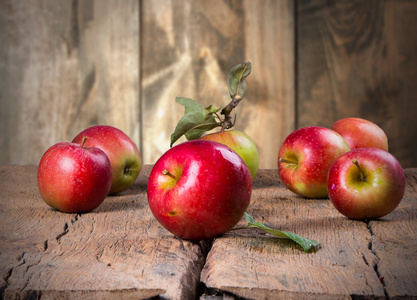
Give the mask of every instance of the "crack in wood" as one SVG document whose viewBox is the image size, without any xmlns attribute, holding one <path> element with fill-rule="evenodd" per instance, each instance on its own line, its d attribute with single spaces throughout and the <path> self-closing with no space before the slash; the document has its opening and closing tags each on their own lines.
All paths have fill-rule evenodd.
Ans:
<svg viewBox="0 0 417 300">
<path fill-rule="evenodd" d="M 60 239 L 65 235 L 67 234 L 69 230 L 68 229 L 68 223 L 66 222 L 65 221 L 64 228 L 63 232 L 59 233 L 56 237 L 57 242 L 60 243 Z"/>
<path fill-rule="evenodd" d="M 22 252 L 22 254 L 21 254 L 17 257 L 18 261 L 21 261 L 23 258 L 26 252 L 24 252 L 26 251 Z"/>
<path fill-rule="evenodd" d="M 19 263 L 15 265 L 11 268 L 4 274 L 3 279 L 5 283 L 4 285 L 0 287 L 0 299 L 5 299 L 5 292 L 9 285 L 9 280 L 12 275 L 15 268 L 22 265 L 26 263 L 24 257 L 26 253 L 24 250 L 17 258 L 17 259 Z"/>
<path fill-rule="evenodd" d="M 28 274 L 30 269 L 33 267 L 38 265 L 42 259 L 42 255 L 39 259 L 32 263 L 27 265 L 24 274 Z M 26 278 L 26 281 L 20 291 L 21 294 L 24 290 L 26 293 L 35 292 L 36 294 L 36 291 L 26 291 L 28 285 L 29 285 L 30 279 L 33 277 L 31 276 L 30 276 Z M 29 299 L 37 299 L 39 298 L 24 297 L 22 298 Z M 24 259 L 23 258 L 23 263 L 20 265 L 22 265 L 26 264 L 26 260 Z M 30 257 L 29 260 L 30 261 L 31 261 Z"/>
<path fill-rule="evenodd" d="M 398 279 L 398 273 L 391 274 L 387 260 L 391 249 L 409 250 L 414 244 L 399 244 L 403 239 L 394 240 L 390 249 L 391 235 L 386 236 L 386 230 L 395 237 L 398 229 L 394 226 L 404 213 L 414 221 L 414 207 L 405 202 L 405 206 L 392 215 L 392 220 L 355 222 L 341 218 L 332 218 L 333 214 L 322 216 L 324 204 L 315 202 L 311 210 L 309 204 L 304 204 L 308 210 L 299 209 L 303 221 L 292 216 L 297 197 L 279 203 L 290 205 L 274 220 L 266 211 L 270 209 L 275 216 L 275 197 L 266 197 L 254 209 L 262 220 L 277 224 L 299 222 L 295 226 L 303 225 L 307 216 L 309 223 L 324 229 L 320 239 L 335 232 L 336 224 L 341 224 L 342 230 L 335 240 L 347 239 L 346 247 L 331 248 L 330 236 L 323 250 L 314 255 L 294 255 L 294 250 L 284 247 L 275 250 L 275 243 L 259 243 L 261 237 L 244 234 L 237 236 L 231 234 L 221 238 L 208 241 L 180 241 L 167 234 L 151 217 L 147 209 L 139 223 L 131 217 L 137 216 L 136 206 L 110 213 L 106 210 L 96 214 L 82 215 L 53 215 L 53 211 L 40 207 L 48 221 L 28 220 L 27 226 L 17 224 L 21 237 L 16 241 L 15 232 L 1 250 L 9 251 L 9 261 L 2 271 L 2 277 L 7 281 L 0 284 L 0 299 L 12 297 L 30 299 L 38 297 L 50 297 L 59 293 L 51 289 L 52 285 L 45 285 L 49 272 L 63 276 L 74 261 L 82 267 L 81 259 L 88 260 L 84 275 L 91 274 L 104 282 L 110 273 L 133 281 L 125 287 L 139 286 L 137 291 L 161 284 L 168 288 L 167 298 L 161 295 L 151 299 L 166 299 L 173 295 L 192 296 L 198 299 L 245 299 L 241 297 L 259 298 L 263 295 L 274 295 L 295 297 L 300 296 L 289 284 L 282 283 L 283 288 L 277 285 L 265 287 L 235 287 L 227 277 L 239 278 L 238 272 L 232 273 L 242 261 L 242 279 L 256 280 L 255 275 L 264 272 L 265 276 L 281 278 L 296 268 L 304 267 L 311 261 L 315 271 L 322 268 L 335 278 L 355 278 L 361 285 L 357 288 L 341 287 L 341 294 L 352 299 L 377 298 L 394 298 L 401 294 L 393 288 L 393 280 Z M 294 285 L 297 291 L 304 291 L 304 296 L 331 296 L 336 294 L 312 293 L 314 277 L 299 278 L 295 272 Z M 214 263 L 223 268 L 215 273 L 213 269 L 202 278 L 201 268 Z M 288 262 L 286 272 L 274 272 L 279 268 L 283 269 L 285 262 L 278 259 L 284 256 L 295 260 Z M 414 185 L 408 189 L 405 200 L 414 200 Z M 125 295 L 125 288 L 117 285 L 113 293 Z M 398 262 L 413 266 L 408 259 L 414 254 L 408 251 L 406 259 Z M 82 293 L 64 287 L 72 298 Z M 254 273 L 244 274 L 248 266 L 257 268 Z M 269 271 L 264 267 L 270 262 L 275 262 L 274 268 Z M 412 285 L 410 291 L 405 290 L 404 296 L 412 296 L 414 292 Z M 338 288 L 323 281 L 324 288 Z M 135 196 L 126 195 L 127 200 L 120 199 L 123 204 Z M 99 286 L 92 293 L 105 293 Z M 15 249 L 5 248 L 7 244 L 19 246 Z M 245 244 L 251 251 L 247 253 L 241 248 Z M 365 271 L 359 280 L 355 273 Z M 35 223 L 39 228 L 27 230 Z M 38 265 L 28 266 L 40 258 Z M 138 201 L 147 201 L 144 194 Z M 277 189 L 270 189 L 271 193 L 277 193 Z M 155 290 L 148 295 L 154 295 L 159 290 Z M 215 276 L 220 279 L 213 284 Z M 152 264 L 147 259 L 155 258 Z M 30 214 L 37 218 L 40 214 Z M 171 282 L 177 286 L 170 288 Z M 141 185 L 135 185 L 137 191 Z M 41 291 L 32 291 L 38 287 Z M 297 265 L 298 260 L 304 265 Z M 97 267 L 99 272 L 92 269 Z M 111 278 L 107 281 L 112 284 Z"/>
<path fill-rule="evenodd" d="M 369 263 L 364 254 L 365 253 L 362 253 L 362 257 L 366 265 L 369 266 Z"/>
<path fill-rule="evenodd" d="M 63 230 L 64 231 L 60 233 L 54 238 L 56 239 L 59 244 L 61 239 L 61 238 L 69 232 L 69 227 L 68 222 L 65 222 Z M 70 221 L 73 226 L 78 220 L 81 215 L 82 214 L 76 214 Z M 45 252 L 48 246 L 48 241 L 46 240 L 44 244 L 44 245 Z"/>
<path fill-rule="evenodd" d="M 48 239 L 44 241 L 44 247 L 43 251 L 45 252 L 48 248 L 49 247 L 48 243 Z"/>
<path fill-rule="evenodd" d="M 14 267 L 13 267 L 8 270 L 8 272 L 3 276 L 4 282 L 5 282 L 3 286 L 0 287 L 0 299 L 5 299 L 5 291 L 9 285 L 9 283 L 8 281 L 12 274 L 14 269 Z"/>
<path fill-rule="evenodd" d="M 71 218 L 71 224 L 75 225 L 73 224 L 78 221 L 79 217 L 81 217 L 81 214 L 76 214 L 72 220 Z"/>
<path fill-rule="evenodd" d="M 248 300 L 248 298 L 241 297 L 235 294 L 220 289 L 209 287 L 208 287 L 203 283 L 201 282 L 199 287 L 200 291 L 199 299 L 202 300 L 212 300 L 217 299 L 228 300 Z"/>
<path fill-rule="evenodd" d="M 368 248 L 370 251 L 375 257 L 376 258 L 374 263 L 372 266 L 383 288 L 384 293 L 387 299 L 391 299 L 391 297 L 388 292 L 386 283 L 385 283 L 383 274 L 379 271 L 378 264 L 379 258 L 376 251 L 373 248 L 373 240 L 375 239 L 375 235 L 372 226 L 371 222 L 369 220 L 365 220 L 366 227 L 367 227 L 371 235 L 371 239 L 370 239 L 368 244 Z M 363 258 L 366 264 L 369 266 L 369 264 L 364 255 L 363 254 Z"/>
<path fill-rule="evenodd" d="M 175 236 L 174 237 L 174 238 L 180 241 L 181 247 L 182 250 L 187 253 L 188 251 L 184 245 L 183 239 L 179 237 Z"/>
</svg>

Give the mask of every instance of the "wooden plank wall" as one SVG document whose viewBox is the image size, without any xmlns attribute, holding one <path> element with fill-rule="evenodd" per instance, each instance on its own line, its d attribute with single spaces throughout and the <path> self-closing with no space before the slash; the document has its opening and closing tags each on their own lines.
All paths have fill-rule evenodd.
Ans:
<svg viewBox="0 0 417 300">
<path fill-rule="evenodd" d="M 298 101 L 297 105 L 298 127 L 309 125 L 331 126 L 333 122 L 341 118 L 352 116 L 362 117 L 376 123 L 387 133 L 390 151 L 398 158 L 403 167 L 417 166 L 417 34 L 417 0 L 397 0 L 337 1 L 313 0 L 311 1 L 299 1 L 297 12 L 297 97 Z"/>
<path fill-rule="evenodd" d="M 139 34 L 139 3 L 135 1 L 118 1 L 20 0 L 0 0 L 0 35 L 1 39 L 0 56 L 0 113 L 0 164 L 37 164 L 45 150 L 56 142 L 71 141 L 76 134 L 88 126 L 98 124 L 113 124 L 128 133 L 138 142 L 139 132 Z"/>
<path fill-rule="evenodd" d="M 380 125 L 388 134 L 391 151 L 405 167 L 416 167 L 417 107 L 417 40 L 414 30 L 417 26 L 417 1 L 409 0 L 330 1 L 286 0 L 128 0 L 124 1 L 76 0 L 2 0 L 0 4 L 0 155 L 0 164 L 37 164 L 45 150 L 54 143 L 69 140 L 86 127 L 98 124 L 110 124 L 124 130 L 140 147 L 145 163 L 152 164 L 169 146 L 169 137 L 183 112 L 183 108 L 174 102 L 177 95 L 192 98 L 204 104 L 226 105 L 229 100 L 225 80 L 232 65 L 250 60 L 254 68 L 248 79 L 248 94 L 237 110 L 237 129 L 246 131 L 255 141 L 260 151 L 260 168 L 276 168 L 278 148 L 287 135 L 296 128 L 311 125 L 329 126 L 340 117 L 355 116 L 366 118 Z"/>
<path fill-rule="evenodd" d="M 141 55 L 142 79 L 142 121 L 143 134 L 142 141 L 145 161 L 152 162 L 169 148 L 169 138 L 184 111 L 183 107 L 174 102 L 176 96 L 188 97 L 198 101 L 205 106 L 212 104 L 218 107 L 226 106 L 231 101 L 226 84 L 226 76 L 232 66 L 250 60 L 253 66 L 253 71 L 247 81 L 249 92 L 237 109 L 236 129 L 243 130 L 254 139 L 260 151 L 261 163 L 264 167 L 276 168 L 277 155 L 280 142 L 294 127 L 294 26 L 293 22 L 294 8 L 292 1 L 234 1 L 179 0 L 175 1 L 142 1 L 142 51 Z"/>
</svg>

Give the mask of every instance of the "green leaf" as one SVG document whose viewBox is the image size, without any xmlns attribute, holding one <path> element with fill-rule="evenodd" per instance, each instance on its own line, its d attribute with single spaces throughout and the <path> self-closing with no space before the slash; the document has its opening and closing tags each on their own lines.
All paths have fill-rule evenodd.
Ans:
<svg viewBox="0 0 417 300">
<path fill-rule="evenodd" d="M 208 114 L 214 114 L 220 111 L 223 108 L 217 108 L 217 109 L 212 105 L 211 105 L 207 107 L 206 106 L 205 110 L 207 113 Z"/>
<path fill-rule="evenodd" d="M 204 109 L 204 108 L 201 104 L 196 101 L 189 98 L 180 97 L 176 97 L 176 102 L 184 106 L 185 108 L 185 114 L 192 111 L 201 111 L 201 113 Z"/>
<path fill-rule="evenodd" d="M 229 73 L 227 79 L 227 83 L 229 91 L 230 97 L 232 98 L 236 98 L 234 97 L 238 96 L 242 99 L 245 95 L 247 90 L 247 85 L 245 79 L 250 73 L 251 71 L 251 63 L 249 62 L 245 62 L 247 63 L 240 64 L 233 67 Z"/>
<path fill-rule="evenodd" d="M 308 252 L 317 248 L 318 248 L 319 244 L 316 240 L 313 240 L 302 237 L 296 234 L 291 233 L 270 228 L 259 222 L 255 222 L 253 217 L 247 213 L 245 211 L 245 216 L 246 220 L 248 223 L 248 227 L 262 230 L 268 233 L 278 237 L 287 238 L 292 240 L 301 246 L 305 252 Z"/>
<path fill-rule="evenodd" d="M 204 122 L 204 115 L 202 112 L 198 111 L 192 111 L 187 113 L 181 118 L 176 127 L 173 134 L 171 136 L 171 142 L 170 146 L 172 147 L 173 144 L 182 136 L 188 131 L 191 130 L 196 127 L 200 124 Z"/>
<path fill-rule="evenodd" d="M 185 107 L 185 113 L 178 123 L 171 137 L 171 147 L 181 136 L 185 135 L 188 140 L 192 140 L 200 138 L 203 133 L 216 127 L 221 126 L 216 120 L 213 114 L 217 112 L 221 109 L 216 109 L 212 106 L 205 108 L 197 102 L 191 99 L 187 98 L 183 98 L 177 97 L 175 101 Z"/>
<path fill-rule="evenodd" d="M 209 124 L 204 124 L 198 125 L 189 130 L 185 133 L 187 140 L 192 140 L 199 139 L 202 135 L 205 132 L 220 126 L 222 126 L 217 123 L 207 123 Z"/>
</svg>

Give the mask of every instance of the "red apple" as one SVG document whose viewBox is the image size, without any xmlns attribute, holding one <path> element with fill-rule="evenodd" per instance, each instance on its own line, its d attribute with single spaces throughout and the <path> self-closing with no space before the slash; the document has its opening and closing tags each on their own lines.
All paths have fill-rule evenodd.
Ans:
<svg viewBox="0 0 417 300">
<path fill-rule="evenodd" d="M 135 143 L 121 130 L 111 126 L 101 125 L 97 125 L 88 128 L 81 132 L 71 141 L 75 143 L 80 143 L 83 137 L 88 137 L 86 144 L 86 146 L 95 147 L 99 148 L 106 153 L 110 161 L 112 168 L 112 185 L 109 194 L 114 194 L 128 189 L 134 182 L 137 178 L 142 168 L 142 161 L 140 153 Z"/>
<path fill-rule="evenodd" d="M 355 219 L 370 219 L 383 217 L 393 211 L 399 204 L 403 197 L 405 189 L 405 178 L 403 170 L 400 164 L 394 156 L 384 150 L 377 148 L 359 148 L 351 151 L 343 155 L 336 160 L 329 171 L 328 192 L 330 199 L 338 211 L 347 217 Z"/>
<path fill-rule="evenodd" d="M 180 238 L 194 240 L 211 239 L 224 233 L 236 225 L 243 215 L 250 202 L 252 187 L 252 179 L 248 168 L 241 158 L 235 152 L 225 145 L 216 142 L 203 140 L 192 140 L 178 145 L 171 148 L 161 156 L 155 164 L 149 177 L 147 191 L 149 206 L 156 219 L 169 231 Z"/>
<path fill-rule="evenodd" d="M 332 125 L 331 129 L 337 132 L 344 137 L 349 146 L 351 150 L 358 149 L 356 148 L 370 147 L 379 148 L 383 150 L 388 151 L 388 141 L 387 136 L 383 130 L 377 125 L 367 120 L 359 118 L 346 118 L 337 121 Z"/>
<path fill-rule="evenodd" d="M 228 131 L 223 131 L 206 135 L 200 139 L 215 141 L 227 146 L 233 150 L 241 157 L 248 167 L 251 174 L 252 178 L 255 178 L 259 165 L 259 155 L 258 150 L 256 146 L 252 140 L 243 132 L 235 130 Z"/>
<path fill-rule="evenodd" d="M 110 162 L 105 152 L 97 148 L 89 147 L 75 143 L 58 143 L 49 148 L 43 155 L 39 164 L 37 176 L 38 187 L 43 200 L 50 206 L 63 212 L 72 213 L 79 213 L 88 212 L 99 206 L 105 199 L 111 187 L 111 167 Z"/>
<path fill-rule="evenodd" d="M 340 156 L 350 150 L 348 145 L 341 135 L 328 128 L 311 126 L 313 127 L 304 127 L 293 132 L 285 139 L 279 151 L 278 164 L 278 169 L 281 179 L 287 188 L 293 192 L 303 197 L 310 198 L 322 198 L 327 197 L 327 177 L 331 164 Z"/>
</svg>

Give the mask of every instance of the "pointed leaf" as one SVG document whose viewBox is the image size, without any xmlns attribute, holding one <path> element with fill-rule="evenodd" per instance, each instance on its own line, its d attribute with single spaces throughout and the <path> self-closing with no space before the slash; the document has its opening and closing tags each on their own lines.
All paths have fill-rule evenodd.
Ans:
<svg viewBox="0 0 417 300">
<path fill-rule="evenodd" d="M 176 97 L 176 102 L 184 106 L 185 108 L 185 114 L 192 111 L 201 111 L 201 113 L 204 109 L 204 108 L 201 104 L 196 101 L 189 98 L 180 97 Z"/>
<path fill-rule="evenodd" d="M 183 116 L 178 123 L 175 129 L 173 134 L 171 136 L 171 142 L 170 147 L 182 136 L 188 131 L 200 124 L 204 123 L 204 114 L 200 111 L 190 111 Z"/>
<path fill-rule="evenodd" d="M 316 240 L 313 240 L 302 237 L 296 234 L 291 233 L 270 228 L 259 222 L 255 222 L 252 216 L 245 212 L 245 217 L 249 227 L 250 227 L 262 230 L 275 236 L 280 237 L 287 238 L 292 240 L 301 246 L 305 252 L 308 252 L 317 248 L 318 248 L 319 244 Z"/>
<path fill-rule="evenodd" d="M 251 71 L 251 63 L 249 62 L 245 62 L 247 63 L 240 64 L 233 67 L 229 73 L 227 79 L 227 83 L 229 91 L 231 98 L 238 96 L 242 99 L 245 95 L 247 90 L 247 85 L 245 79 L 250 73 Z"/>
<path fill-rule="evenodd" d="M 207 107 L 206 106 L 205 110 L 207 114 L 214 114 L 220 111 L 223 108 L 217 108 L 217 109 L 212 105 L 211 105 Z"/>
<path fill-rule="evenodd" d="M 199 139 L 205 132 L 221 126 L 220 124 L 216 123 L 215 124 L 215 119 L 213 123 L 207 123 L 198 125 L 189 130 L 185 133 L 187 140 L 192 140 Z"/>
<path fill-rule="evenodd" d="M 191 140 L 200 138 L 203 133 L 216 127 L 221 126 L 216 120 L 213 113 L 217 113 L 221 108 L 217 109 L 210 105 L 209 107 L 205 108 L 197 102 L 189 98 L 185 98 L 177 97 L 175 101 L 185 107 L 185 113 L 178 123 L 171 137 L 171 147 L 181 136 L 186 135 L 187 140 Z"/>
</svg>

